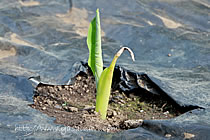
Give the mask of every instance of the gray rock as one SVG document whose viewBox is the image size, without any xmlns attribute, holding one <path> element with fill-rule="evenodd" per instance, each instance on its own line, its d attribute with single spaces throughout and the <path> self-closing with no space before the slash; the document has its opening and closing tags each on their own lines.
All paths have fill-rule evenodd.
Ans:
<svg viewBox="0 0 210 140">
<path fill-rule="evenodd" d="M 124 121 L 123 125 L 121 127 L 128 129 L 135 128 L 136 128 L 142 125 L 143 121 L 144 120 L 140 119 L 138 120 L 128 120 Z"/>
</svg>

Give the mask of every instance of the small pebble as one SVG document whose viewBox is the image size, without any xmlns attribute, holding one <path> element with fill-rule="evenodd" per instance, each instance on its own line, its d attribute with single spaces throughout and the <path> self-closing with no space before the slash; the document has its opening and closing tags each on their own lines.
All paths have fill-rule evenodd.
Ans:
<svg viewBox="0 0 210 140">
<path fill-rule="evenodd" d="M 94 106 L 86 105 L 84 106 L 84 110 L 87 110 L 94 109 Z"/>
<path fill-rule="evenodd" d="M 125 101 L 124 100 L 120 100 L 121 103 L 125 104 Z"/>
<path fill-rule="evenodd" d="M 107 115 L 108 117 L 112 117 L 112 113 L 109 111 L 108 110 Z"/>
<path fill-rule="evenodd" d="M 95 115 L 99 115 L 99 113 L 95 111 L 94 112 Z"/>
<path fill-rule="evenodd" d="M 171 136 L 171 134 L 166 134 L 165 137 L 170 138 Z"/>
<path fill-rule="evenodd" d="M 89 86 L 85 84 L 84 87 L 87 88 Z"/>
<path fill-rule="evenodd" d="M 167 111 L 162 114 L 166 115 L 169 114 L 169 111 Z"/>
<path fill-rule="evenodd" d="M 58 109 L 62 109 L 63 108 L 59 105 L 55 105 L 54 107 Z"/>
<path fill-rule="evenodd" d="M 42 109 L 42 110 L 46 110 L 46 109 L 45 105 Z"/>
<path fill-rule="evenodd" d="M 53 100 L 52 102 L 49 98 L 47 101 L 47 103 L 51 106 L 53 104 Z"/>
<path fill-rule="evenodd" d="M 111 118 L 107 118 L 108 121 L 112 121 L 112 119 Z"/>
<path fill-rule="evenodd" d="M 117 112 L 115 111 L 113 111 L 112 114 L 113 116 L 117 116 Z"/>
<path fill-rule="evenodd" d="M 62 90 L 62 87 L 60 86 L 57 87 L 59 92 L 60 91 Z"/>
<path fill-rule="evenodd" d="M 42 87 L 38 87 L 37 90 L 40 91 L 42 90 Z"/>
<path fill-rule="evenodd" d="M 76 79 L 79 81 L 82 79 L 79 75 Z"/>
<path fill-rule="evenodd" d="M 69 86 L 65 86 L 63 87 L 67 90 L 69 90 L 70 87 Z"/>
<path fill-rule="evenodd" d="M 123 122 L 125 124 L 123 124 L 125 128 L 131 129 L 129 128 L 135 128 L 139 126 L 143 123 L 143 120 L 141 119 L 137 120 L 127 120 Z"/>
<path fill-rule="evenodd" d="M 74 112 L 78 112 L 78 108 L 74 107 L 69 107 L 69 111 Z"/>
<path fill-rule="evenodd" d="M 195 137 L 195 135 L 191 133 L 188 133 L 184 132 L 184 138 L 186 139 L 190 139 L 194 137 Z"/>
</svg>

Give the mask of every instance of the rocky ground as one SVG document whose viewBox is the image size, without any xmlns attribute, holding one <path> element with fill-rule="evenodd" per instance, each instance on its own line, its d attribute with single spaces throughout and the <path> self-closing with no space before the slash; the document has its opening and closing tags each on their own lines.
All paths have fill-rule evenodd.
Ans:
<svg viewBox="0 0 210 140">
<path fill-rule="evenodd" d="M 76 76 L 74 80 L 74 84 L 70 85 L 49 85 L 39 84 L 36 88 L 34 92 L 34 103 L 29 106 L 40 111 L 52 117 L 56 117 L 55 123 L 60 124 L 78 129 L 87 129 L 103 131 L 110 132 L 116 132 L 128 129 L 136 128 L 142 124 L 143 120 L 156 119 L 169 119 L 174 117 L 178 115 L 168 106 L 160 101 L 161 106 L 148 102 L 144 102 L 143 98 L 131 93 L 128 96 L 124 93 L 117 90 L 112 91 L 111 93 L 108 112 L 106 120 L 101 120 L 98 113 L 95 110 L 96 90 L 95 86 L 94 77 L 90 74 L 81 73 Z"/>
</svg>

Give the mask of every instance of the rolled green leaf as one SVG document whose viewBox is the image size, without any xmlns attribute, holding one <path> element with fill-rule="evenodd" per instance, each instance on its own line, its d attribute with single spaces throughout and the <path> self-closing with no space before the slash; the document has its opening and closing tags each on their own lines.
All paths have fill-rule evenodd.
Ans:
<svg viewBox="0 0 210 140">
<path fill-rule="evenodd" d="M 101 119 L 106 119 L 107 110 L 108 106 L 109 98 L 111 89 L 112 81 L 113 74 L 115 65 L 118 58 L 123 52 L 124 50 L 128 50 L 130 53 L 133 61 L 135 61 L 133 52 L 127 47 L 122 47 L 115 55 L 113 60 L 109 67 L 105 69 L 102 73 L 98 83 L 97 89 L 96 106 L 96 111 L 100 113 L 101 117 Z"/>
<path fill-rule="evenodd" d="M 97 9 L 96 12 L 96 16 L 91 22 L 89 27 L 87 39 L 87 43 L 89 50 L 89 55 L 88 64 L 92 71 L 96 81 L 96 85 L 97 87 L 98 83 L 100 77 L 103 70 L 102 49 L 101 51 L 101 37 L 100 24 L 100 20 L 99 9 Z"/>
</svg>

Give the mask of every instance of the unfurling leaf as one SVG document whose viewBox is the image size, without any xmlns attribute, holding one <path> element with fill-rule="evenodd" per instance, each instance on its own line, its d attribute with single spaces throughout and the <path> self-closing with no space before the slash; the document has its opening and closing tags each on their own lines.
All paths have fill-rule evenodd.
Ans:
<svg viewBox="0 0 210 140">
<path fill-rule="evenodd" d="M 130 52 L 132 60 L 135 61 L 133 52 L 127 47 L 122 47 L 115 55 L 113 60 L 109 67 L 104 70 L 101 75 L 98 84 L 97 89 L 96 106 L 96 111 L 100 113 L 102 119 L 106 119 L 107 110 L 108 106 L 109 98 L 111 89 L 112 81 L 113 74 L 115 65 L 118 58 L 123 52 L 124 50 L 128 50 Z"/>
</svg>

